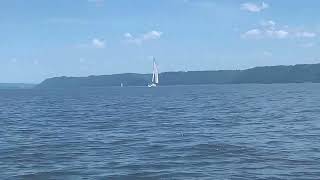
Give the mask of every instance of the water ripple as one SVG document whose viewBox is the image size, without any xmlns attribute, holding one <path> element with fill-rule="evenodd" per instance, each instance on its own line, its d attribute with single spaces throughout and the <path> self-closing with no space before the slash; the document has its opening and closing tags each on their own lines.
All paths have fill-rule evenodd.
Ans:
<svg viewBox="0 0 320 180">
<path fill-rule="evenodd" d="M 298 84 L 280 85 L 234 85 L 161 87 L 153 89 L 145 88 L 94 88 L 71 90 L 0 90 L 0 175 L 0 179 L 59 179 L 63 180 L 86 179 L 318 179 L 320 175 L 319 165 L 320 161 L 320 124 L 318 120 L 320 113 L 318 105 L 320 98 L 318 91 L 320 84 Z"/>
</svg>

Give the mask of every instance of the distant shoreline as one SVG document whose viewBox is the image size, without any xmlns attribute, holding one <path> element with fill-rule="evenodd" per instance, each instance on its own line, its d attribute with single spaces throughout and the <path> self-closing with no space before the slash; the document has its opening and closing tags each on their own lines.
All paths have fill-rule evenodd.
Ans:
<svg viewBox="0 0 320 180">
<path fill-rule="evenodd" d="M 0 83 L 0 90 L 3 89 L 31 89 L 37 86 L 37 84 L 20 83 L 19 83 Z"/>
<path fill-rule="evenodd" d="M 160 74 L 159 77 L 160 81 L 159 86 L 180 85 L 198 85 L 221 84 L 276 84 L 299 83 L 320 83 L 320 64 L 298 64 L 300 65 L 280 66 L 273 66 L 257 67 L 244 70 L 227 70 L 207 71 L 165 72 Z M 152 75 L 150 74 L 124 73 L 125 74 L 102 75 L 98 76 L 78 77 L 56 77 L 47 79 L 35 87 L 38 88 L 68 88 L 91 87 L 120 87 L 121 82 L 125 86 L 146 86 L 151 81 Z"/>
</svg>

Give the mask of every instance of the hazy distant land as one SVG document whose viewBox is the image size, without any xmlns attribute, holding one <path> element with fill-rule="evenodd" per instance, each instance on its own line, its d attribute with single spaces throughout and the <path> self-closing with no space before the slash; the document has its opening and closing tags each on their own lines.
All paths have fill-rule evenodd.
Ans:
<svg viewBox="0 0 320 180">
<path fill-rule="evenodd" d="M 170 72 L 165 72 L 160 74 L 160 81 L 159 85 L 180 85 L 215 84 L 231 84 L 254 83 L 260 84 L 283 83 L 303 83 L 305 82 L 320 83 L 320 64 L 300 64 L 302 65 L 284 66 L 273 66 L 257 67 L 244 70 L 229 70 L 207 71 Z M 56 77 L 47 79 L 37 86 L 39 88 L 66 88 L 89 87 L 97 87 L 120 86 L 121 82 L 125 86 L 145 86 L 150 82 L 152 75 L 148 74 L 124 73 L 126 74 L 103 75 L 99 76 L 79 77 Z"/>
<path fill-rule="evenodd" d="M 28 89 L 32 88 L 36 86 L 35 84 L 31 84 L 19 83 L 0 83 L 0 89 Z"/>
</svg>

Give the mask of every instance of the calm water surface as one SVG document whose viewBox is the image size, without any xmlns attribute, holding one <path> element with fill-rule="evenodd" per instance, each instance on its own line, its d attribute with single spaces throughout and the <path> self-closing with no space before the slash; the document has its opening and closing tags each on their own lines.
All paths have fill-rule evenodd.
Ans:
<svg viewBox="0 0 320 180">
<path fill-rule="evenodd" d="M 320 179 L 320 84 L 284 84 L 282 85 L 224 85 L 202 86 L 185 86 L 150 88 L 95 88 L 67 90 L 0 90 L 0 179 L 61 180 L 96 179 L 236 179 Z"/>
</svg>

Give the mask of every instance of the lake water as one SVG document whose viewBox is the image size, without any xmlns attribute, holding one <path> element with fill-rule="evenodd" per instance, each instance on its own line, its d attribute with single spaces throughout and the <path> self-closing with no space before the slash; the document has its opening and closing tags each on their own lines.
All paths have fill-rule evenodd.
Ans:
<svg viewBox="0 0 320 180">
<path fill-rule="evenodd" d="M 156 88 L 128 87 L 120 88 L 96 88 L 65 90 L 0 90 L 0 179 L 61 180 L 96 179 L 240 179 L 320 179 L 320 84 L 279 84 L 277 85 L 228 85 L 160 87 Z"/>
</svg>

